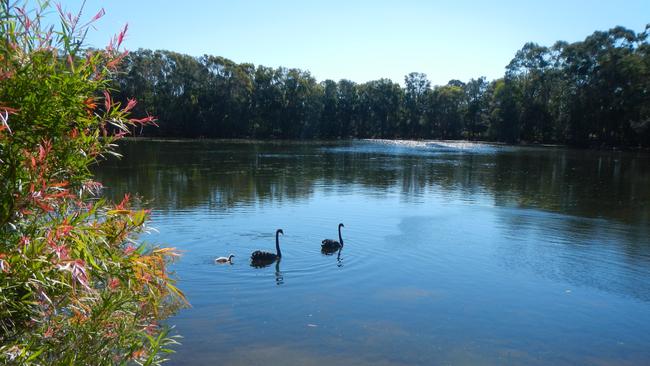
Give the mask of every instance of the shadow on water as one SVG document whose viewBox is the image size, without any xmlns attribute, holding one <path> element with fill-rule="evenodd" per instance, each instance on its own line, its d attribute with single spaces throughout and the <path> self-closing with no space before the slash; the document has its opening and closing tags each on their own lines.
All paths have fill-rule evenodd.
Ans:
<svg viewBox="0 0 650 366">
<path fill-rule="evenodd" d="M 270 261 L 251 261 L 250 266 L 257 269 L 261 269 L 269 267 L 275 262 L 275 274 L 274 272 L 276 284 L 280 285 L 284 283 L 284 277 L 282 272 L 280 266 L 282 260 L 281 258 L 276 260 Z"/>
<path fill-rule="evenodd" d="M 343 247 L 339 247 L 339 249 L 334 249 L 325 247 L 321 247 L 321 254 L 325 256 L 332 256 L 336 253 L 337 254 L 336 259 L 337 263 L 337 267 L 343 267 L 343 258 L 341 257 L 341 253 L 343 249 Z"/>
<path fill-rule="evenodd" d="M 316 144 L 229 143 L 215 141 L 193 142 L 145 141 L 123 141 L 119 151 L 126 156 L 121 160 L 112 159 L 102 163 L 96 174 L 108 188 L 107 194 L 117 196 L 129 190 L 135 190 L 144 197 L 153 199 L 157 210 L 190 210 L 197 207 L 225 211 L 235 208 L 282 201 L 292 201 L 312 197 L 318 187 L 333 189 L 358 186 L 372 190 L 396 192 L 405 200 L 418 200 L 421 196 L 433 192 L 470 201 L 487 200 L 499 206 L 535 208 L 587 217 L 598 217 L 645 224 L 650 221 L 650 155 L 642 153 L 588 151 L 557 148 L 506 148 L 456 149 L 454 154 L 449 152 L 449 147 L 439 150 L 429 148 L 423 150 L 416 147 L 400 148 L 397 153 L 387 144 L 343 143 L 339 146 L 323 146 Z"/>
</svg>

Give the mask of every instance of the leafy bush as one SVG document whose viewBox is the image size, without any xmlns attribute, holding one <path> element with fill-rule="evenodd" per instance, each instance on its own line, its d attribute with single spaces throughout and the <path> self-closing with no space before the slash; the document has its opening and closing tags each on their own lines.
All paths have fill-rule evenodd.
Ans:
<svg viewBox="0 0 650 366">
<path fill-rule="evenodd" d="M 133 128 L 154 123 L 150 115 L 140 119 L 129 118 L 129 111 L 136 105 L 133 99 L 122 105 L 113 101 L 109 89 L 117 66 L 126 53 L 119 51 L 127 27 L 113 39 L 105 50 L 84 50 L 84 37 L 91 23 L 103 15 L 103 10 L 84 24 L 79 14 L 66 13 L 59 5 L 60 29 L 41 25 L 47 4 L 31 10 L 4 0 L 0 4 L 0 342 L 0 363 L 53 365 L 58 364 L 156 364 L 162 362 L 167 345 L 175 341 L 159 323 L 184 304 L 184 298 L 167 271 L 167 264 L 179 254 L 172 248 L 158 248 L 137 241 L 137 235 L 147 230 L 148 210 L 134 209 L 128 195 L 117 205 L 100 198 L 101 184 L 93 180 L 89 167 L 107 154 L 114 154 L 114 142 Z"/>
</svg>

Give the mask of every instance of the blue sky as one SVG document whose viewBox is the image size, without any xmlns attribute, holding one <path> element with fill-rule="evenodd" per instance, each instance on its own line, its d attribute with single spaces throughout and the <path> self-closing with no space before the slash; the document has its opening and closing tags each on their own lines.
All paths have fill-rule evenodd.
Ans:
<svg viewBox="0 0 650 366">
<path fill-rule="evenodd" d="M 650 22 L 650 0 L 609 1 L 563 0 L 535 1 L 379 1 L 307 1 L 279 0 L 203 1 L 195 0 L 167 1 L 113 0 L 109 1 L 87 0 L 85 14 L 89 18 L 100 8 L 105 8 L 106 16 L 97 23 L 88 40 L 93 46 L 101 46 L 125 23 L 129 22 L 129 33 L 125 46 L 132 50 L 139 48 L 166 49 L 197 56 L 204 54 L 220 55 L 238 62 L 249 62 L 258 65 L 295 67 L 311 71 L 318 80 L 344 78 L 360 82 L 386 77 L 401 83 L 405 74 L 414 71 L 426 73 L 434 84 L 444 84 L 451 79 L 467 80 L 472 77 L 485 76 L 490 80 L 502 76 L 504 68 L 527 40 L 550 46 L 557 40 L 580 41 L 595 30 L 605 30 L 619 24 L 639 32 Z M 80 0 L 63 1 L 63 7 L 71 10 L 79 8 Z"/>
</svg>

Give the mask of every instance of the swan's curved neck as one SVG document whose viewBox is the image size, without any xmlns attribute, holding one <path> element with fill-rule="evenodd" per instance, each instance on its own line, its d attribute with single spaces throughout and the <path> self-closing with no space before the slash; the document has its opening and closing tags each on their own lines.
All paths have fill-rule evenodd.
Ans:
<svg viewBox="0 0 650 366">
<path fill-rule="evenodd" d="M 338 227 L 339 240 L 341 244 L 342 247 L 343 245 L 343 241 L 341 233 L 341 226 Z"/>
<path fill-rule="evenodd" d="M 279 242 L 279 232 L 276 232 L 276 248 L 277 256 L 280 257 L 282 256 L 281 253 Z"/>
</svg>

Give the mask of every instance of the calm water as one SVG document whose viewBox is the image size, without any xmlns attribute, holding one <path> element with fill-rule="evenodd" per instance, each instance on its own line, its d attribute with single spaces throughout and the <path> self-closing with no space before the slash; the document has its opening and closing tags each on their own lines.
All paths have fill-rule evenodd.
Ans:
<svg viewBox="0 0 650 366">
<path fill-rule="evenodd" d="M 648 154 L 503 147 L 476 144 L 393 142 L 294 143 L 170 142 L 139 141 L 121 146 L 125 159 L 103 163 L 98 172 L 110 196 L 134 191 L 152 201 L 154 226 L 160 231 L 144 239 L 175 246 L 185 251 L 182 259 L 174 268 L 192 305 L 170 321 L 183 338 L 171 365 L 320 365 L 523 365 L 550 364 L 631 365 L 650 364 L 650 158 Z M 249 254 L 256 249 L 274 250 L 274 231 L 284 229 L 282 262 L 259 270 L 249 265 Z M 343 221 L 345 246 L 339 257 L 320 254 L 320 240 L 337 237 L 336 225 Z M 235 253 L 234 265 L 214 265 L 214 257 Z"/>
</svg>

